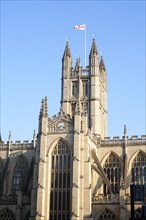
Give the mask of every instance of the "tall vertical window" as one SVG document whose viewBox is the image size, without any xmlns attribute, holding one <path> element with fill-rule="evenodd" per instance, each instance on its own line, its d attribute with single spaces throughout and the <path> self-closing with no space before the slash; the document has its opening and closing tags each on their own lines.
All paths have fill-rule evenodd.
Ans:
<svg viewBox="0 0 146 220">
<path fill-rule="evenodd" d="M 104 167 L 103 167 L 106 174 L 109 180 L 111 187 L 111 189 L 113 193 L 117 193 L 119 192 L 120 184 L 121 167 L 120 161 L 119 160 L 115 155 L 111 154 L 107 159 L 105 162 Z M 106 184 L 104 182 L 104 195 L 106 196 L 109 192 Z"/>
<path fill-rule="evenodd" d="M 139 152 L 137 156 L 135 158 L 132 164 L 131 175 L 132 179 L 132 183 L 135 184 L 146 184 L 146 156 L 141 152 Z"/>
<path fill-rule="evenodd" d="M 28 176 L 29 167 L 28 164 L 24 158 L 25 157 L 20 156 L 19 158 L 18 156 L 13 172 L 13 185 L 12 187 L 13 193 L 17 193 L 15 192 L 21 190 L 24 191 L 25 189 Z"/>
<path fill-rule="evenodd" d="M 83 81 L 83 85 L 82 83 L 83 87 L 83 96 L 87 96 L 88 94 L 88 82 L 87 81 Z"/>
<path fill-rule="evenodd" d="M 72 95 L 76 97 L 78 94 L 78 82 L 77 81 L 73 81 L 72 84 Z"/>
<path fill-rule="evenodd" d="M 60 140 L 56 146 L 55 147 L 52 153 L 51 163 L 51 187 L 50 206 L 50 220 L 69 220 L 70 218 L 70 200 L 71 186 L 70 181 L 71 175 L 70 177 L 71 169 L 71 157 L 70 150 L 66 143 L 61 140 Z"/>
</svg>

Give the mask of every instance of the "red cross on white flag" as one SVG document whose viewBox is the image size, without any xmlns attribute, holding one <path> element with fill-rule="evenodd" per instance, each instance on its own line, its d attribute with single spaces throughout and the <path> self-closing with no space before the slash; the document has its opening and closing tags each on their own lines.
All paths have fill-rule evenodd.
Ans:
<svg viewBox="0 0 146 220">
<path fill-rule="evenodd" d="M 85 30 L 86 29 L 86 25 L 84 24 L 82 25 L 78 25 L 74 26 L 74 29 L 77 30 Z"/>
</svg>

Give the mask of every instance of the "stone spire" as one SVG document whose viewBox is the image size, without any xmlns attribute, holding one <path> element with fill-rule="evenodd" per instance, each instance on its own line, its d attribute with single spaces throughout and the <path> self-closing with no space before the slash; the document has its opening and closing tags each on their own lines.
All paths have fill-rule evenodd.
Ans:
<svg viewBox="0 0 146 220">
<path fill-rule="evenodd" d="M 106 70 L 104 62 L 103 56 L 101 56 L 99 67 L 100 71 L 103 71 L 101 70 L 105 71 L 106 71 Z"/>
<path fill-rule="evenodd" d="M 71 58 L 71 54 L 70 50 L 69 43 L 70 42 L 66 41 L 66 44 L 63 56 L 63 60 L 66 56 L 67 57 Z"/>
<path fill-rule="evenodd" d="M 92 46 L 90 52 L 90 56 L 94 55 L 98 55 L 98 50 L 97 50 L 95 38 L 94 37 L 92 44 Z"/>
</svg>

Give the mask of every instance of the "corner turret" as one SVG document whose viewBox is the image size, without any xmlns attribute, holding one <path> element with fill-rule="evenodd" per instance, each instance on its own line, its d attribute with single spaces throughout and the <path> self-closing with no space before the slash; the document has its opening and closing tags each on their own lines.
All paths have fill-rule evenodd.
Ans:
<svg viewBox="0 0 146 220">
<path fill-rule="evenodd" d="M 101 56 L 99 67 L 100 71 L 106 71 L 105 65 L 104 62 L 103 56 Z"/>
<path fill-rule="evenodd" d="M 42 99 L 42 103 L 40 111 L 39 120 L 39 131 L 40 135 L 41 133 L 45 133 L 46 135 L 47 131 L 48 119 L 48 112 L 47 101 L 47 97 L 44 98 L 46 99 Z"/>
</svg>

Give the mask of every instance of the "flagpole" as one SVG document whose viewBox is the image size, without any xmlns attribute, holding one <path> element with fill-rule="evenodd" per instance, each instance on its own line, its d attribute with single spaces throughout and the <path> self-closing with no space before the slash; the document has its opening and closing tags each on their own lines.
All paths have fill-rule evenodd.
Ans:
<svg viewBox="0 0 146 220">
<path fill-rule="evenodd" d="M 84 47 L 85 51 L 85 68 L 86 66 L 86 25 L 85 28 L 85 42 L 83 43 L 85 43 Z"/>
</svg>

